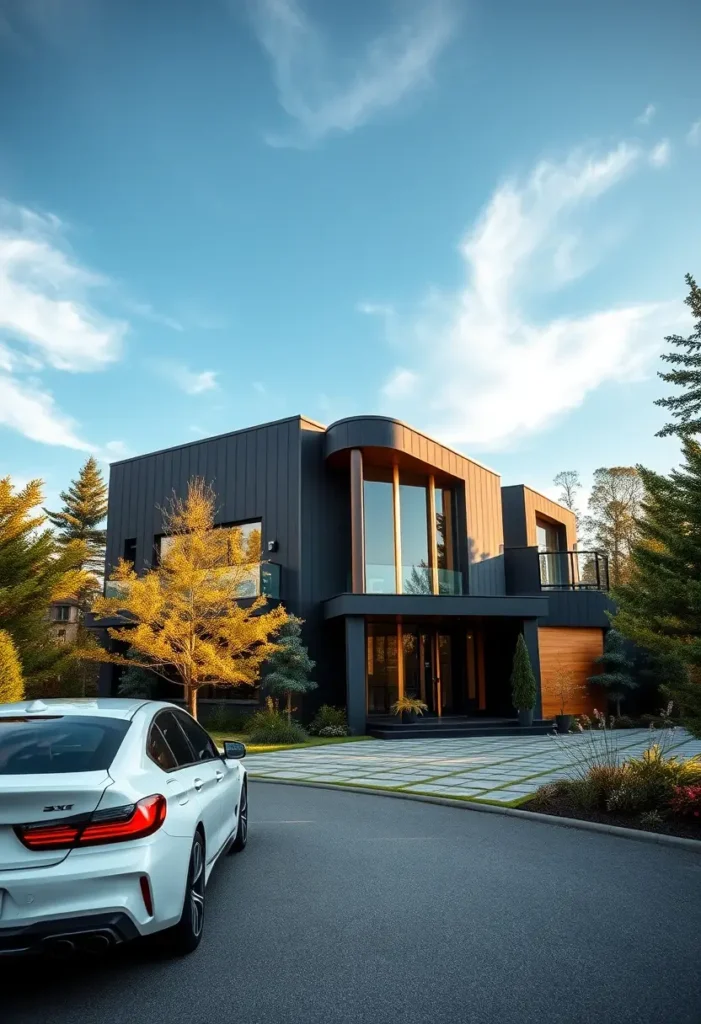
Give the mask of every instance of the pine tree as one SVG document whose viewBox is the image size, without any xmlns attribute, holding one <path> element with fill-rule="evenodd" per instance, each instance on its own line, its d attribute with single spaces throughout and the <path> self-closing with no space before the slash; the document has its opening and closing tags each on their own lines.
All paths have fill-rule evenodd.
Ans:
<svg viewBox="0 0 701 1024">
<path fill-rule="evenodd" d="M 122 697 L 151 699 L 155 697 L 159 683 L 158 678 L 148 671 L 138 665 L 139 653 L 130 649 L 126 654 L 126 658 L 138 664 L 132 664 L 124 670 L 119 680 L 118 689 L 118 695 Z"/>
<path fill-rule="evenodd" d="M 308 678 L 316 664 L 309 658 L 307 648 L 302 644 L 301 632 L 302 620 L 292 615 L 276 634 L 277 647 L 267 662 L 262 682 L 265 690 L 274 697 L 285 696 L 288 720 L 291 720 L 293 694 L 303 694 L 317 687 L 317 684 Z"/>
<path fill-rule="evenodd" d="M 595 660 L 595 664 L 601 666 L 601 672 L 588 678 L 590 685 L 601 686 L 606 690 L 608 698 L 616 703 L 616 715 L 620 718 L 621 710 L 621 701 L 628 690 L 635 689 L 638 685 L 632 674 L 633 662 L 627 653 L 625 638 L 615 629 L 610 629 L 606 635 L 603 654 Z"/>
<path fill-rule="evenodd" d="M 85 542 L 76 540 L 59 547 L 52 532 L 44 527 L 47 518 L 36 511 L 43 498 L 41 481 L 33 480 L 16 493 L 9 478 L 0 479 L 0 624 L 11 636 L 20 656 L 25 683 L 29 687 L 55 675 L 71 656 L 72 652 L 69 646 L 56 643 L 48 618 L 49 605 L 53 601 L 67 598 L 85 587 L 87 574 L 81 568 L 86 558 Z"/>
<path fill-rule="evenodd" d="M 106 536 L 106 528 L 103 524 L 107 514 L 107 497 L 108 489 L 96 460 L 91 455 L 81 468 L 77 479 L 72 481 L 68 491 L 61 492 L 60 496 L 64 504 L 60 512 L 44 510 L 57 531 L 57 536 L 60 544 L 65 545 L 77 539 L 85 543 L 88 554 L 84 567 L 93 573 L 101 576 L 104 571 Z"/>
<path fill-rule="evenodd" d="M 512 697 L 513 707 L 520 711 L 530 710 L 534 708 L 537 694 L 536 683 L 527 646 L 523 634 L 519 634 L 515 649 L 511 679 Z"/>
<path fill-rule="evenodd" d="M 684 463 L 667 477 L 640 467 L 645 492 L 639 524 L 640 535 L 631 552 L 631 571 L 629 580 L 613 592 L 619 609 L 613 621 L 616 629 L 640 646 L 683 663 L 688 671 L 685 679 L 669 681 L 665 689 L 681 713 L 682 721 L 697 735 L 701 736 L 701 446 L 688 436 L 683 442 Z"/>
<path fill-rule="evenodd" d="M 657 436 L 666 436 L 676 434 L 683 438 L 701 432 L 701 291 L 691 274 L 686 274 L 685 279 L 690 291 L 684 302 L 690 307 L 695 321 L 694 330 L 686 339 L 676 334 L 664 338 L 678 350 L 662 354 L 662 359 L 674 366 L 673 370 L 658 374 L 664 381 L 684 389 L 683 393 L 658 399 L 655 404 L 667 409 L 677 421 L 668 423 L 658 432 Z"/>
<path fill-rule="evenodd" d="M 0 703 L 13 703 L 24 700 L 25 693 L 20 658 L 10 633 L 3 629 L 0 632 Z"/>
</svg>

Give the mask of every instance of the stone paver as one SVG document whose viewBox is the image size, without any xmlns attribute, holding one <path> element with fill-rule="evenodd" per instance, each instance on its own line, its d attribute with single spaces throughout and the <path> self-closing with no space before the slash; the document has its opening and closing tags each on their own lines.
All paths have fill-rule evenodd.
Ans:
<svg viewBox="0 0 701 1024">
<path fill-rule="evenodd" d="M 543 784 L 570 775 L 592 744 L 602 744 L 602 734 L 593 733 L 564 736 L 524 737 L 488 737 L 472 739 L 372 740 L 355 744 L 331 745 L 248 756 L 246 763 L 252 777 L 362 785 L 512 804 L 522 802 Z M 619 758 L 638 756 L 652 743 L 662 741 L 667 749 L 683 759 L 701 754 L 701 743 L 679 728 L 668 734 L 639 729 L 616 731 L 613 735 Z"/>
</svg>

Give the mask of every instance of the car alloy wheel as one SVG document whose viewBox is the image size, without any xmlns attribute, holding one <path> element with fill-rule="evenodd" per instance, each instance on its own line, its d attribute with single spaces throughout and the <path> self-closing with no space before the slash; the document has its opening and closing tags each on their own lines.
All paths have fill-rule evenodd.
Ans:
<svg viewBox="0 0 701 1024">
<path fill-rule="evenodd" d="M 205 883 L 204 850 L 201 840 L 193 842 L 191 857 L 189 892 L 191 926 L 194 937 L 199 940 L 203 929 L 204 918 Z"/>
<path fill-rule="evenodd" d="M 236 837 L 231 847 L 231 853 L 241 852 L 245 848 L 247 841 L 248 819 L 247 785 L 245 781 L 241 791 L 238 819 L 238 823 Z"/>
</svg>

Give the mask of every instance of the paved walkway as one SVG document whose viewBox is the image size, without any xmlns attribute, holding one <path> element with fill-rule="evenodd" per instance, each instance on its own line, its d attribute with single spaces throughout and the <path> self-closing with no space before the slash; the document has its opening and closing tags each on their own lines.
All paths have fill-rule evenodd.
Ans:
<svg viewBox="0 0 701 1024">
<path fill-rule="evenodd" d="M 313 781 L 473 799 L 513 806 L 527 799 L 543 784 L 571 774 L 571 766 L 581 760 L 591 742 L 602 742 L 599 733 L 536 737 L 494 737 L 459 739 L 372 741 L 316 747 L 248 756 L 245 764 L 253 777 Z M 636 729 L 619 730 L 612 734 L 621 758 L 640 754 L 663 733 Z M 701 741 L 693 739 L 682 729 L 664 737 L 665 747 L 680 757 L 687 758 L 701 753 Z"/>
</svg>

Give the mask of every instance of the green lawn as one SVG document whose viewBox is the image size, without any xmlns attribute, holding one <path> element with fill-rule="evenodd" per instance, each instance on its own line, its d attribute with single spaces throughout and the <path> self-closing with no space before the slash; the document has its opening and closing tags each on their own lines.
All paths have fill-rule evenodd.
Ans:
<svg viewBox="0 0 701 1024">
<path fill-rule="evenodd" d="M 348 743 L 367 740 L 373 738 L 368 736 L 326 737 L 311 737 L 305 742 L 293 744 L 261 745 L 250 743 L 247 735 L 227 732 L 211 732 L 210 734 L 220 748 L 225 740 L 235 740 L 245 744 L 248 753 L 252 754 L 273 752 L 281 750 L 291 750 L 317 746 Z"/>
</svg>

